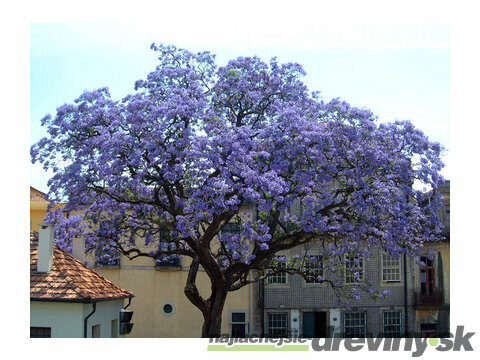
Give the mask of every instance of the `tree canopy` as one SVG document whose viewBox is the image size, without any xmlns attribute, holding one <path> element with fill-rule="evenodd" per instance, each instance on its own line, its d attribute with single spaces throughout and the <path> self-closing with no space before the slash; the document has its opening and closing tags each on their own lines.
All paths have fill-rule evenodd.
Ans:
<svg viewBox="0 0 480 360">
<path fill-rule="evenodd" d="M 377 248 L 397 257 L 401 254 L 415 256 L 423 252 L 425 242 L 439 240 L 441 226 L 437 213 L 442 198 L 437 189 L 444 179 L 440 176 L 442 146 L 431 141 L 408 120 L 381 124 L 370 110 L 352 106 L 337 98 L 325 103 L 318 92 L 310 92 L 302 79 L 306 75 L 300 64 L 280 64 L 274 57 L 268 64 L 257 57 L 240 57 L 223 66 L 216 66 L 215 56 L 208 52 L 195 53 L 174 47 L 153 44 L 152 48 L 159 55 L 159 64 L 146 78 L 135 83 L 135 91 L 120 100 L 112 99 L 107 88 L 84 92 L 72 103 L 59 107 L 55 116 L 46 116 L 41 123 L 48 128 L 48 136 L 31 147 L 32 160 L 55 172 L 49 183 L 52 202 L 66 202 L 63 209 L 49 212 L 47 220 L 56 225 L 57 244 L 69 250 L 73 236 L 83 235 L 89 248 L 108 258 L 108 249 L 115 249 L 131 258 L 146 256 L 161 260 L 180 255 L 192 259 L 185 294 L 203 312 L 205 320 L 203 335 L 218 334 L 219 326 L 214 318 L 222 308 L 226 294 L 254 281 L 251 271 L 256 271 L 257 279 L 284 271 L 310 276 L 308 263 L 319 261 L 307 251 L 312 245 L 321 247 L 322 267 L 334 272 L 340 258 L 354 254 L 367 255 Z M 212 282 L 212 295 L 206 300 L 199 293 L 194 281 L 200 264 Z M 305 256 L 280 257 L 275 254 L 303 245 Z M 319 277 L 317 281 L 336 284 L 331 279 Z"/>
</svg>

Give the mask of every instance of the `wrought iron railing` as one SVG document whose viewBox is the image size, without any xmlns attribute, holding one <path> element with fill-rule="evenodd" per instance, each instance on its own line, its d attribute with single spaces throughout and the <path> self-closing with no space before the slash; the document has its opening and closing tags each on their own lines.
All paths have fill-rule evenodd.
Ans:
<svg viewBox="0 0 480 360">
<path fill-rule="evenodd" d="M 180 258 L 175 256 L 176 257 L 170 257 L 169 259 L 161 260 L 157 260 L 155 266 L 157 268 L 177 268 L 181 267 L 181 260 Z"/>
<path fill-rule="evenodd" d="M 443 291 L 436 290 L 438 291 L 431 292 L 426 294 L 419 291 L 415 292 L 415 305 L 425 306 L 428 305 L 440 305 L 444 303 Z"/>
</svg>

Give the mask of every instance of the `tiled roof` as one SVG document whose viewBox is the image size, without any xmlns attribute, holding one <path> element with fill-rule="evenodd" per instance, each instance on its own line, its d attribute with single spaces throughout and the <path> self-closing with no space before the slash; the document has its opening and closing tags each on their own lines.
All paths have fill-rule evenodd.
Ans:
<svg viewBox="0 0 480 360">
<path fill-rule="evenodd" d="M 44 193 L 30 186 L 30 201 L 33 202 L 48 202 L 47 198 L 47 194 Z"/>
<path fill-rule="evenodd" d="M 123 289 L 115 285 L 110 281 L 99 275 L 76 259 L 71 255 L 54 246 L 53 263 L 51 273 L 37 273 L 38 243 L 38 233 L 32 233 L 30 237 L 30 300 L 47 301 L 87 302 L 119 299 L 133 297 L 133 293 Z"/>
</svg>

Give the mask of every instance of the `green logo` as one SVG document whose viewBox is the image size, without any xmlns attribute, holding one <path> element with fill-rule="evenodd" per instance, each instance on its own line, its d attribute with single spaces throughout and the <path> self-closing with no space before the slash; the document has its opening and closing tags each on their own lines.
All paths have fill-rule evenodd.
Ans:
<svg viewBox="0 0 480 360">
<path fill-rule="evenodd" d="M 231 346 L 223 345 L 208 345 L 207 351 L 309 351 L 309 345 L 285 345 L 281 346 L 271 345 L 235 345 Z"/>
<path fill-rule="evenodd" d="M 432 347 L 436 347 L 439 343 L 439 339 L 437 338 L 429 338 L 428 342 Z"/>
</svg>

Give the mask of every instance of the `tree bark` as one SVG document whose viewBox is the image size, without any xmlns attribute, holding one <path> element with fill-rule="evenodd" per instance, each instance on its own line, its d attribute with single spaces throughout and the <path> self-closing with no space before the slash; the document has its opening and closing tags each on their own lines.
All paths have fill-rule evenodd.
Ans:
<svg viewBox="0 0 480 360">
<path fill-rule="evenodd" d="M 204 320 L 202 328 L 202 338 L 220 337 L 221 333 L 222 314 L 226 299 L 229 289 L 229 285 L 221 278 L 210 278 L 211 284 L 211 296 L 206 300 L 201 296 L 196 285 L 196 277 L 198 272 L 199 266 L 198 258 L 194 258 L 190 267 L 186 285 L 184 291 L 185 294 L 192 304 L 198 308 L 202 313 Z"/>
<path fill-rule="evenodd" d="M 210 297 L 206 302 L 206 307 L 204 312 L 203 310 L 204 323 L 202 329 L 202 338 L 213 338 L 220 337 L 221 335 L 222 314 L 228 292 L 228 286 L 225 284 L 218 284 L 212 283 L 212 293 Z"/>
</svg>

